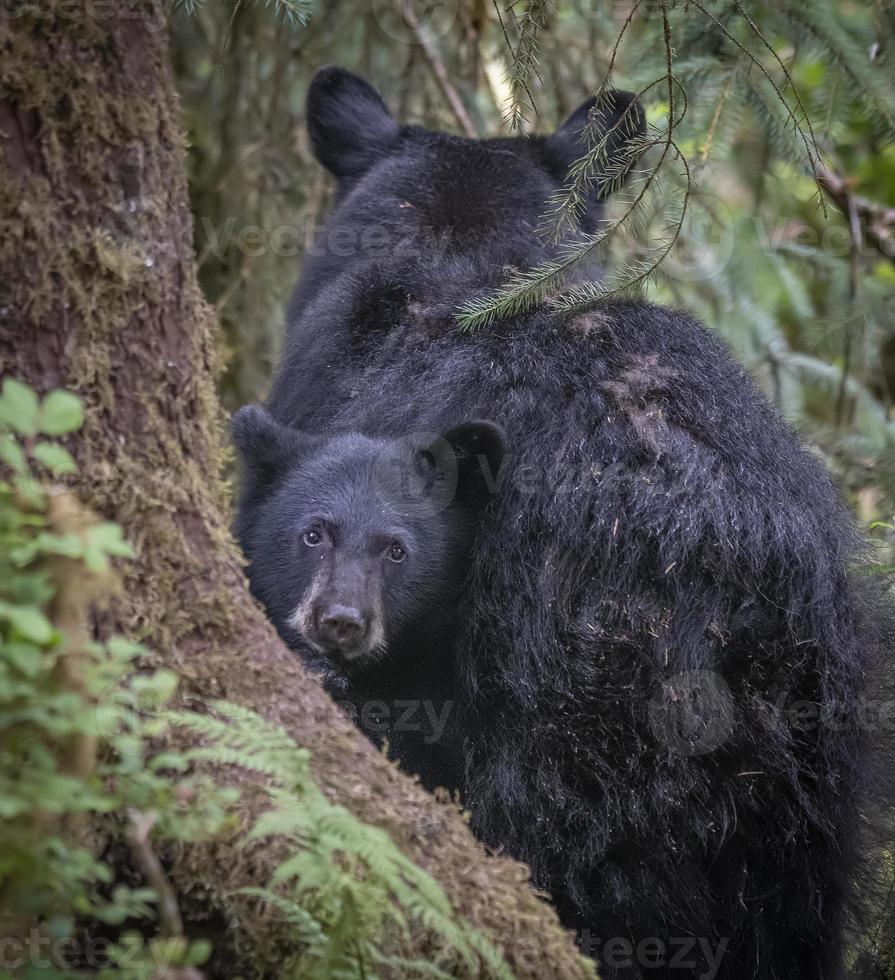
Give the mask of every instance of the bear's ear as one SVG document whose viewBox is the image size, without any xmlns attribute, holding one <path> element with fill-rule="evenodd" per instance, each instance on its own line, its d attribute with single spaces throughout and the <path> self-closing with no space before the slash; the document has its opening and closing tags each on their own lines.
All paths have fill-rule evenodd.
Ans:
<svg viewBox="0 0 895 980">
<path fill-rule="evenodd" d="M 398 134 L 398 126 L 380 95 L 369 83 L 352 73 L 338 67 L 326 67 L 317 72 L 310 85 L 307 101 L 307 126 L 315 154 L 319 162 L 339 179 L 357 177 L 388 152 Z"/>
<path fill-rule="evenodd" d="M 247 405 L 238 410 L 231 419 L 231 433 L 241 461 L 244 488 L 251 486 L 258 491 L 270 485 L 313 444 L 315 438 L 276 422 L 266 410 L 256 405 Z"/>
<path fill-rule="evenodd" d="M 640 103 L 632 93 L 608 89 L 599 99 L 595 97 L 588 100 L 572 113 L 559 130 L 547 139 L 546 145 L 548 157 L 558 178 L 565 181 L 570 166 L 603 139 L 607 138 L 604 174 L 595 174 L 594 191 L 597 200 L 603 200 L 616 187 L 620 185 L 636 161 L 633 142 L 646 134 L 644 111 Z"/>
<path fill-rule="evenodd" d="M 476 509 L 484 506 L 497 490 L 498 477 L 505 453 L 505 437 L 502 429 L 491 421 L 473 420 L 456 427 L 437 439 L 423 452 L 432 461 L 437 471 L 456 474 L 455 498 L 465 505 Z"/>
</svg>

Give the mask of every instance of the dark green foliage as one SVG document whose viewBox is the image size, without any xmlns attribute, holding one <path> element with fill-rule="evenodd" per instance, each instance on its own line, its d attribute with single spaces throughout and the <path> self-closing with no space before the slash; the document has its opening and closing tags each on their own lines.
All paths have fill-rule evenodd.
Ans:
<svg viewBox="0 0 895 980">
<path fill-rule="evenodd" d="M 277 838 L 283 858 L 268 886 L 246 893 L 288 924 L 294 960 L 283 964 L 278 976 L 326 980 L 402 976 L 449 977 L 459 968 L 467 975 L 510 978 L 500 955 L 456 914 L 440 887 L 403 855 L 383 830 L 366 825 L 325 798 L 311 775 L 308 752 L 250 711 L 223 702 L 210 706 L 207 714 L 168 708 L 178 685 L 174 673 L 139 668 L 140 647 L 119 637 L 99 645 L 88 638 L 88 607 L 115 588 L 109 559 L 132 556 L 118 525 L 97 522 L 64 487 L 47 483 L 47 476 L 74 472 L 74 460 L 53 438 L 80 428 L 81 402 L 68 392 L 53 391 L 41 402 L 29 387 L 7 378 L 0 397 L 0 925 L 4 939 L 4 965 L 28 967 L 45 961 L 41 978 L 73 977 L 85 966 L 112 980 L 150 980 L 203 964 L 212 950 L 206 941 L 190 940 L 154 850 L 236 833 L 240 792 L 266 791 L 273 806 L 232 846 L 248 848 L 261 838 Z M 175 729 L 189 730 L 202 744 L 193 750 L 159 749 Z M 425 963 L 401 955 L 422 933 L 432 954 Z M 217 776 L 236 767 L 244 773 L 239 791 Z"/>
<path fill-rule="evenodd" d="M 80 401 L 65 391 L 53 391 L 40 403 L 31 388 L 7 378 L 0 401 L 0 454 L 4 463 L 0 492 L 0 835 L 0 924 L 24 945 L 7 947 L 6 964 L 36 965 L 35 956 L 49 954 L 54 969 L 42 976 L 69 976 L 73 967 L 82 966 L 91 939 L 99 960 L 86 957 L 102 976 L 133 980 L 154 976 L 160 962 L 172 967 L 198 965 L 208 956 L 207 945 L 173 937 L 167 942 L 121 933 L 122 925 L 155 919 L 156 891 L 125 879 L 98 854 L 99 838 L 91 821 L 101 814 L 110 831 L 125 834 L 130 823 L 149 813 L 157 839 L 203 839 L 220 826 L 234 794 L 216 789 L 205 778 L 178 773 L 182 761 L 169 754 L 154 755 L 149 742 L 164 730 L 156 712 L 174 692 L 175 678 L 169 672 L 133 673 L 140 647 L 119 638 L 100 645 L 79 634 L 87 603 L 112 588 L 110 558 L 131 556 L 117 525 L 96 522 L 78 509 L 62 486 L 48 486 L 42 478 L 74 471 L 73 459 L 53 438 L 79 428 L 82 416 Z"/>
<path fill-rule="evenodd" d="M 190 760 L 232 766 L 259 774 L 273 807 L 260 817 L 243 842 L 247 847 L 259 839 L 278 838 L 288 846 L 289 855 L 277 868 L 268 887 L 245 890 L 289 924 L 295 957 L 281 965 L 278 976 L 298 980 L 348 980 L 386 976 L 448 978 L 459 975 L 512 978 L 498 953 L 456 916 L 440 887 L 403 855 L 383 830 L 362 824 L 345 809 L 330 802 L 315 784 L 309 767 L 310 755 L 285 734 L 250 712 L 228 703 L 216 703 L 208 714 L 174 713 L 171 722 L 189 729 L 207 744 L 189 753 Z M 431 957 L 425 962 L 390 953 L 421 928 L 431 933 Z"/>
</svg>

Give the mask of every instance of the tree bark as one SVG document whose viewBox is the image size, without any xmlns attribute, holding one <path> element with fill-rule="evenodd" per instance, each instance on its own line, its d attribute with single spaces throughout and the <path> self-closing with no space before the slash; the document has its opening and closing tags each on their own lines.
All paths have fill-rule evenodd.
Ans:
<svg viewBox="0 0 895 980">
<path fill-rule="evenodd" d="M 527 886 L 527 869 L 504 857 L 486 856 L 455 808 L 438 802 L 398 771 L 359 734 L 278 638 L 247 592 L 241 560 L 229 533 L 229 490 L 220 473 L 228 456 L 214 383 L 218 365 L 216 324 L 197 287 L 185 176 L 184 144 L 168 59 L 166 25 L 157 0 L 78 0 L 5 8 L 0 23 L 0 365 L 42 392 L 58 387 L 75 390 L 85 401 L 86 423 L 71 445 L 80 466 L 75 490 L 92 509 L 122 524 L 139 557 L 128 571 L 124 598 L 95 625 L 100 635 L 117 629 L 144 640 L 154 662 L 176 670 L 188 694 L 233 700 L 279 724 L 313 753 L 315 775 L 324 792 L 363 820 L 386 828 L 401 848 L 439 881 L 457 909 L 497 945 L 518 977 L 573 978 L 591 974 L 549 907 Z M 225 914 L 229 930 L 253 975 L 276 974 L 276 944 L 255 929 L 251 911 L 227 897 L 240 885 L 265 883 L 274 858 L 262 851 L 247 860 L 220 842 L 183 852 L 171 870 L 172 882 L 191 908 Z"/>
</svg>

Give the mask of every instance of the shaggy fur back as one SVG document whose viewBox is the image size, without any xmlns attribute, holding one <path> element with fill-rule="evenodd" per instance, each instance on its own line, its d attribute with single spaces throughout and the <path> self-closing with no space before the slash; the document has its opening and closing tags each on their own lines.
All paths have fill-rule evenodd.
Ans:
<svg viewBox="0 0 895 980">
<path fill-rule="evenodd" d="M 330 254 L 311 262 L 293 302 L 287 346 L 267 407 L 282 423 L 328 432 L 353 431 L 386 435 L 442 431 L 473 417 L 491 418 L 505 428 L 509 453 L 481 532 L 458 616 L 463 635 L 455 653 L 455 691 L 463 735 L 464 797 L 476 834 L 530 864 L 536 881 L 552 894 L 563 918 L 603 961 L 603 977 L 710 975 L 705 949 L 722 951 L 716 975 L 731 980 L 833 977 L 865 755 L 857 708 L 879 633 L 854 574 L 863 546 L 821 463 L 800 444 L 714 335 L 686 315 L 645 303 L 609 303 L 574 318 L 540 311 L 469 334 L 458 331 L 453 310 L 505 280 L 513 249 L 529 263 L 550 253 L 522 228 L 535 225 L 544 188 L 520 204 L 506 189 L 506 168 L 462 167 L 463 149 L 483 145 L 402 129 L 406 145 L 344 193 L 330 227 L 360 228 L 377 220 L 418 246 L 414 254 L 337 260 Z M 619 938 L 629 943 L 689 941 L 686 965 L 614 962 L 605 944 Z M 479 232 L 441 241 L 436 233 L 452 197 L 495 202 Z M 533 140 L 525 148 L 526 168 L 542 152 Z"/>
</svg>

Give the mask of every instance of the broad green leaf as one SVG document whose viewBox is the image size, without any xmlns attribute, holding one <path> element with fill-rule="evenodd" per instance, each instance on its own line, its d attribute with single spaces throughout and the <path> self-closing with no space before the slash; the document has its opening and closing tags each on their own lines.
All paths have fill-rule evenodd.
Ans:
<svg viewBox="0 0 895 980">
<path fill-rule="evenodd" d="M 63 435 L 79 429 L 83 422 L 83 409 L 80 399 L 72 393 L 62 390 L 56 390 L 49 393 L 44 400 L 40 413 L 39 424 L 40 431 L 48 435 Z"/>
<path fill-rule="evenodd" d="M 79 537 L 73 534 L 61 535 L 56 535 L 49 532 L 43 532 L 37 536 L 34 543 L 38 552 L 46 554 L 53 554 L 71 558 L 80 558 L 84 552 L 83 543 Z"/>
<path fill-rule="evenodd" d="M 76 465 L 70 453 L 60 445 L 47 442 L 40 442 L 33 447 L 32 456 L 45 467 L 56 475 L 76 472 Z"/>
<path fill-rule="evenodd" d="M 28 386 L 13 378 L 8 378 L 4 381 L 0 401 L 0 420 L 12 429 L 22 435 L 27 437 L 34 436 L 38 430 L 39 403 L 36 393 Z"/>
<path fill-rule="evenodd" d="M 30 802 L 26 800 L 20 800 L 11 797 L 7 798 L 0 798 L 0 817 L 6 819 L 10 819 L 19 815 L 20 813 L 29 811 L 31 808 Z M 0 977 L 4 976 L 0 973 Z"/>
<path fill-rule="evenodd" d="M 164 670 L 158 670 L 148 678 L 149 682 L 143 690 L 150 691 L 154 699 L 154 704 L 159 705 L 168 701 L 175 693 L 178 683 L 178 675 L 172 671 Z"/>
<path fill-rule="evenodd" d="M 43 509 L 45 502 L 44 491 L 41 484 L 28 472 L 19 474 L 14 482 L 16 492 L 26 506 L 38 509 Z"/>
<path fill-rule="evenodd" d="M 208 960 L 212 952 L 212 946 L 209 940 L 205 939 L 198 939 L 191 942 L 183 961 L 183 965 L 189 967 L 200 966 Z"/>
<path fill-rule="evenodd" d="M 15 437 L 12 433 L 0 433 L 0 462 L 4 463 L 20 473 L 26 471 L 26 458 L 24 452 Z"/>
<path fill-rule="evenodd" d="M 102 548 L 112 555 L 128 557 L 133 557 L 133 551 L 123 536 L 121 527 L 117 524 L 109 522 L 105 522 L 91 529 L 90 534 L 91 541 L 97 546 Z"/>
<path fill-rule="evenodd" d="M 134 553 L 131 547 L 124 538 L 120 526 L 110 522 L 106 522 L 89 530 L 84 555 L 85 564 L 93 571 L 101 571 L 106 565 L 108 556 L 134 558 Z"/>
<path fill-rule="evenodd" d="M 53 626 L 39 608 L 32 606 L 18 606 L 0 601 L 0 619 L 5 619 L 25 638 L 39 644 L 46 644 L 53 638 Z"/>
<path fill-rule="evenodd" d="M 2 645 L 2 656 L 15 667 L 22 674 L 29 678 L 33 678 L 38 675 L 44 662 L 44 656 L 40 648 L 31 644 L 19 642 L 9 642 Z"/>
<path fill-rule="evenodd" d="M 123 637 L 112 637 L 106 644 L 108 650 L 113 656 L 124 659 L 132 659 L 144 652 L 143 647 L 136 643 Z"/>
</svg>

